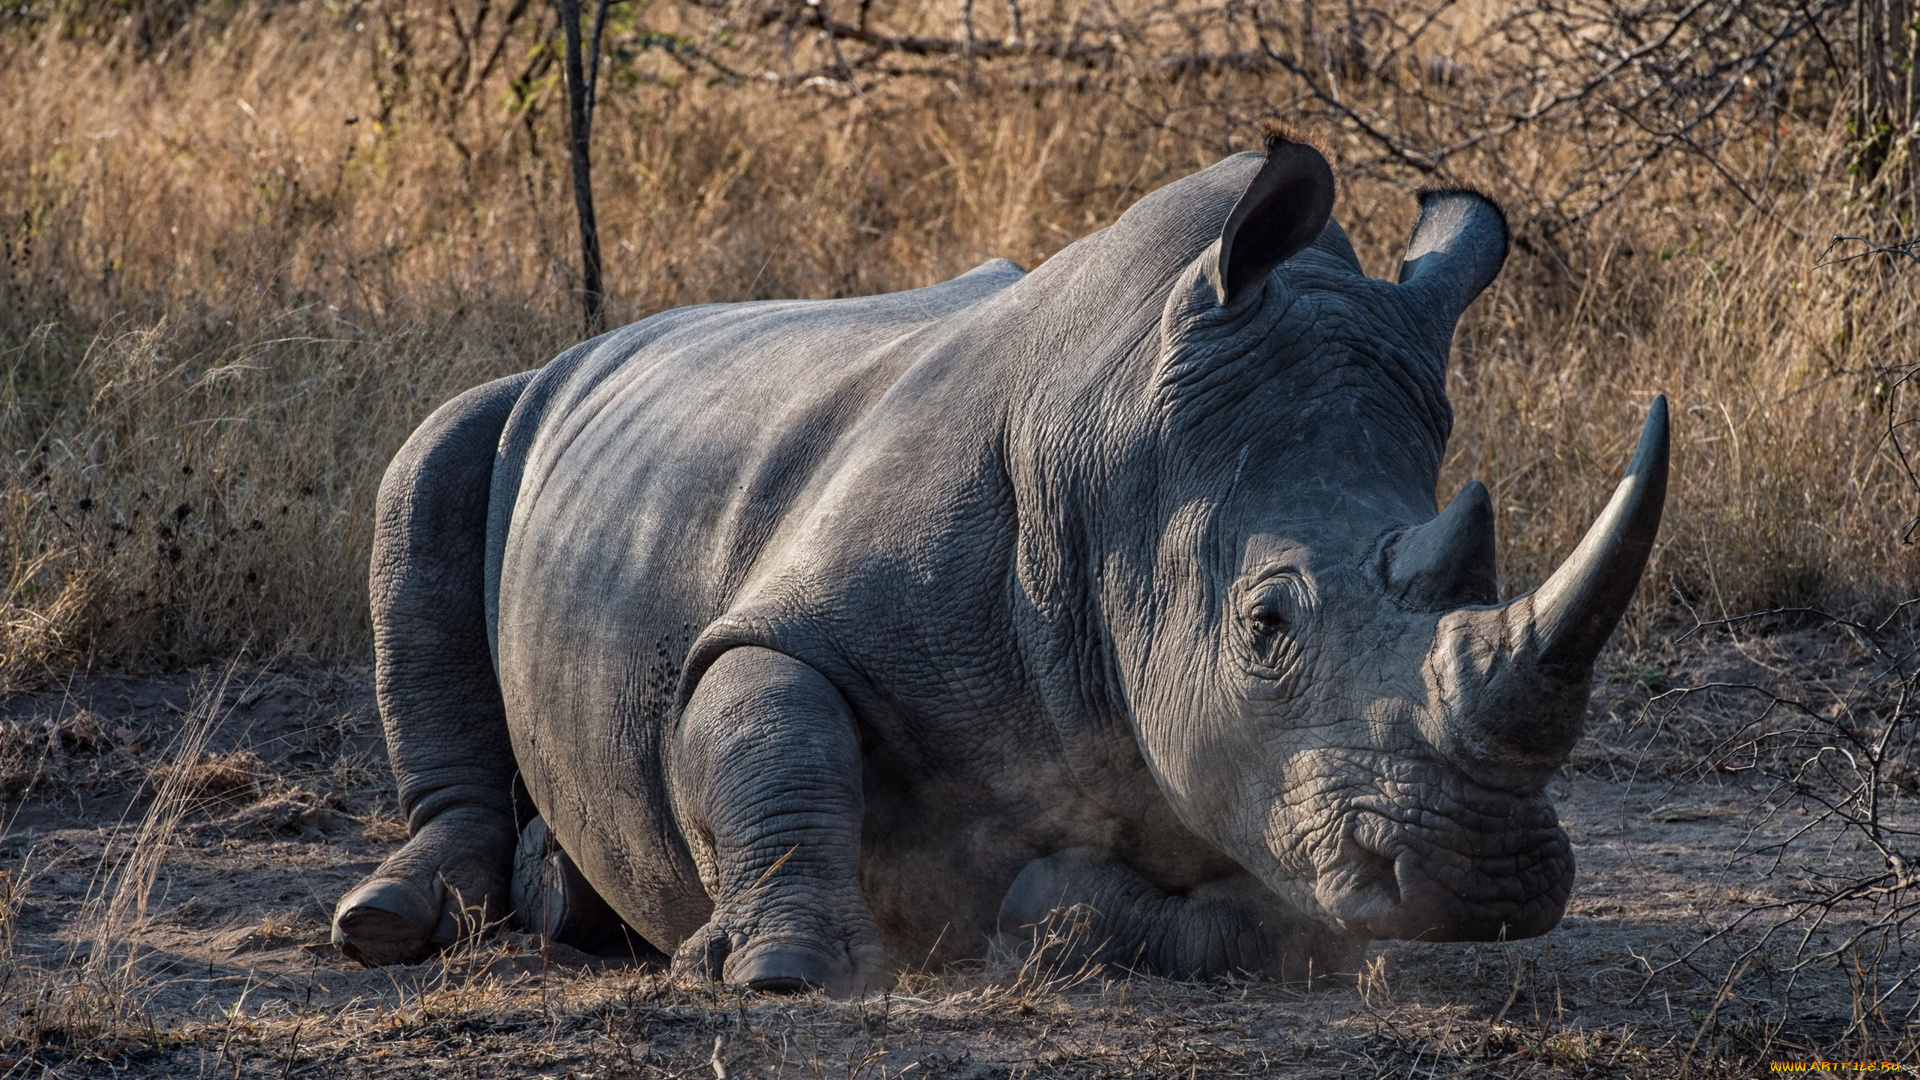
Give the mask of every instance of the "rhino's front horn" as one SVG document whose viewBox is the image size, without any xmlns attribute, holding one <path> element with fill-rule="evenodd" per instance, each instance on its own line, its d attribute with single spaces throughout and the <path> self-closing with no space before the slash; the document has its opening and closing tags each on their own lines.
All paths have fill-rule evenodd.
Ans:
<svg viewBox="0 0 1920 1080">
<path fill-rule="evenodd" d="M 1629 604 L 1654 546 L 1663 509 L 1668 476 L 1669 446 L 1668 410 L 1664 394 L 1654 399 L 1626 474 L 1605 509 L 1590 528 L 1574 553 L 1526 601 L 1540 651 L 1538 661 L 1543 668 L 1592 665 Z"/>
<path fill-rule="evenodd" d="M 1668 418 L 1665 397 L 1655 399 L 1624 479 L 1575 552 L 1535 591 L 1499 606 L 1460 608 L 1442 616 L 1427 668 L 1431 707 L 1422 723 L 1426 736 L 1440 752 L 1480 783 L 1507 789 L 1538 789 L 1563 762 L 1581 734 L 1594 661 L 1628 606 L 1652 550 L 1663 508 L 1668 470 Z"/>
</svg>

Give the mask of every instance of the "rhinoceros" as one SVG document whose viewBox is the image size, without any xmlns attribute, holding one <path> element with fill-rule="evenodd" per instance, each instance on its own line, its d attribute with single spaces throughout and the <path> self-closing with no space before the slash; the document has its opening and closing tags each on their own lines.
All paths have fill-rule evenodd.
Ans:
<svg viewBox="0 0 1920 1080">
<path fill-rule="evenodd" d="M 757 990 L 856 994 L 886 986 L 901 968 L 979 956 L 1070 910 L 1082 957 L 1179 978 L 1241 972 L 1294 982 L 1352 969 L 1371 939 L 1488 940 L 1546 933 L 1568 903 L 1575 861 L 1544 788 L 1580 734 L 1597 657 L 1633 595 L 1655 540 L 1667 480 L 1667 405 L 1654 398 L 1624 479 L 1578 548 L 1534 593 L 1499 601 L 1491 498 L 1473 481 L 1439 511 L 1435 491 L 1452 420 L 1443 380 L 1456 321 L 1503 265 L 1509 234 L 1500 208 L 1471 189 L 1427 191 L 1396 283 L 1366 277 L 1332 210 L 1335 178 L 1320 151 L 1280 136 L 1158 189 L 1029 273 L 1002 259 L 935 286 L 867 298 L 704 305 L 669 311 L 571 348 L 540 369 L 469 390 L 434 412 L 397 454 L 379 492 L 371 580 L 378 698 L 410 840 L 338 903 L 334 941 L 364 964 L 416 961 L 518 903 L 562 939 L 604 935 L 609 921 L 694 974 Z"/>
</svg>

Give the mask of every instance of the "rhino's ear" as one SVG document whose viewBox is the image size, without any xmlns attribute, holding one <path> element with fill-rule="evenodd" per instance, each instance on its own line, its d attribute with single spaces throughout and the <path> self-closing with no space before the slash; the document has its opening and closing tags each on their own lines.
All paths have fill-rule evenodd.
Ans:
<svg viewBox="0 0 1920 1080">
<path fill-rule="evenodd" d="M 1229 304 L 1249 290 L 1257 289 L 1274 268 L 1318 239 L 1330 218 L 1335 192 L 1334 178 L 1326 159 L 1313 147 L 1271 134 L 1266 143 L 1266 159 L 1228 217 L 1219 240 L 1216 261 L 1208 273 L 1222 307 Z"/>
<path fill-rule="evenodd" d="M 1421 295 L 1452 323 L 1498 274 L 1509 250 L 1509 231 L 1503 211 L 1487 196 L 1469 189 L 1429 190 L 1420 195 L 1421 211 L 1398 276 L 1402 286 Z"/>
</svg>

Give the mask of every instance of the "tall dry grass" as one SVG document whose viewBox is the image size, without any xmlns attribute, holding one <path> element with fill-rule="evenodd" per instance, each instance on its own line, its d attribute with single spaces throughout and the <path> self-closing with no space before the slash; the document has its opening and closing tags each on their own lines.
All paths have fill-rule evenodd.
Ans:
<svg viewBox="0 0 1920 1080">
<path fill-rule="evenodd" d="M 27 949 L 17 929 L 45 860 L 31 847 L 0 879 L 0 1047 L 38 1050 L 44 1045 L 108 1043 L 142 1035 L 151 1043 L 159 1043 L 150 1006 L 157 986 L 147 956 L 162 869 L 177 855 L 182 823 L 206 802 L 210 776 L 217 784 L 219 764 L 206 753 L 230 706 L 228 695 L 238 679 L 237 664 L 230 663 L 216 673 L 211 670 L 196 685 L 181 724 L 157 766 L 138 784 L 134 804 L 146 803 L 135 819 L 131 805 L 107 837 L 64 949 Z M 0 836 L 13 827 L 12 814 L 0 814 Z"/>
<path fill-rule="evenodd" d="M 1477 182 L 1512 208 L 1522 241 L 1502 278 L 1466 318 L 1450 383 L 1458 421 L 1445 487 L 1478 475 L 1496 492 L 1508 589 L 1526 588 L 1570 548 L 1611 487 L 1650 396 L 1664 390 L 1678 407 L 1671 514 L 1637 617 L 1642 626 L 1683 603 L 1707 615 L 1794 602 L 1859 608 L 1920 590 L 1919 564 L 1901 536 L 1920 506 L 1885 436 L 1916 409 L 1897 367 L 1913 362 L 1917 271 L 1879 262 L 1817 266 L 1826 238 L 1840 231 L 1889 237 L 1904 225 L 1863 193 L 1839 91 L 1802 63 L 1739 123 L 1635 166 L 1620 107 L 1595 98 L 1512 130 L 1428 160 L 1382 152 L 1381 116 L 1438 146 L 1473 134 L 1475 110 L 1432 103 L 1531 101 L 1526 81 L 1583 64 L 1577 41 L 1518 76 L 1515 39 L 1481 35 L 1509 9 L 1493 0 L 1452 9 L 1416 50 L 1367 67 L 1323 28 L 1341 8 L 1304 5 L 1254 23 L 1325 62 L 1302 76 L 1251 55 L 1225 8 L 1068 4 L 1028 12 L 1019 37 L 998 5 L 969 5 L 980 54 L 844 58 L 859 42 L 821 37 L 802 9 L 655 4 L 616 8 L 596 141 L 596 176 L 613 321 L 704 300 L 860 294 L 926 284 L 999 254 L 1030 265 L 1108 220 L 1146 191 L 1256 141 L 1259 121 L 1281 119 L 1324 142 L 1342 173 L 1341 215 L 1373 274 L 1390 275 L 1414 210 L 1408 189 L 1429 180 Z M 239 3 L 38 10 L 0 31 L 0 61 L 24 106 L 0 112 L 0 449 L 1 684 L 80 664 L 182 663 L 258 646 L 319 662 L 358 662 L 367 652 L 364 580 L 373 495 L 386 459 L 430 408 L 465 386 L 539 364 L 577 337 L 575 249 L 550 11 L 400 0 L 342 5 Z M 945 5 L 875 6 L 871 24 L 893 35 L 956 35 Z M 1093 50 L 1032 56 L 1044 32 Z"/>
</svg>

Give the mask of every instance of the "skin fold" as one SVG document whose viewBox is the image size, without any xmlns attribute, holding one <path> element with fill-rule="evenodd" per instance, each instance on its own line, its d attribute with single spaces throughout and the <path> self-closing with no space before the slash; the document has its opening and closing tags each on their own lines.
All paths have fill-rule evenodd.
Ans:
<svg viewBox="0 0 1920 1080">
<path fill-rule="evenodd" d="M 408 441 L 382 485 L 372 574 L 379 697 L 412 839 L 336 909 L 335 941 L 365 963 L 411 962 L 547 887 L 582 936 L 592 910 L 707 977 L 765 990 L 863 994 L 907 967 L 1034 947 L 1036 927 L 1064 908 L 1078 921 L 1064 956 L 1189 978 L 1243 971 L 1294 982 L 1351 969 L 1371 938 L 1487 939 L 1543 933 L 1558 921 L 1573 884 L 1573 856 L 1542 788 L 1578 736 L 1594 658 L 1631 595 L 1654 538 L 1666 474 L 1665 402 L 1657 402 L 1627 478 L 1588 540 L 1537 594 L 1498 602 L 1490 503 L 1475 483 L 1441 513 L 1433 495 L 1451 424 L 1443 380 L 1455 322 L 1505 259 L 1506 225 L 1495 205 L 1471 191 L 1427 194 L 1398 283 L 1366 278 L 1332 213 L 1334 178 L 1318 151 L 1278 137 L 1155 192 L 1029 274 L 1001 259 L 929 288 L 861 299 L 713 305 L 670 311 L 574 347 L 538 371 L 476 389 L 444 406 Z M 531 828 L 536 857 L 567 872 L 515 874 L 515 839 Z"/>
</svg>

